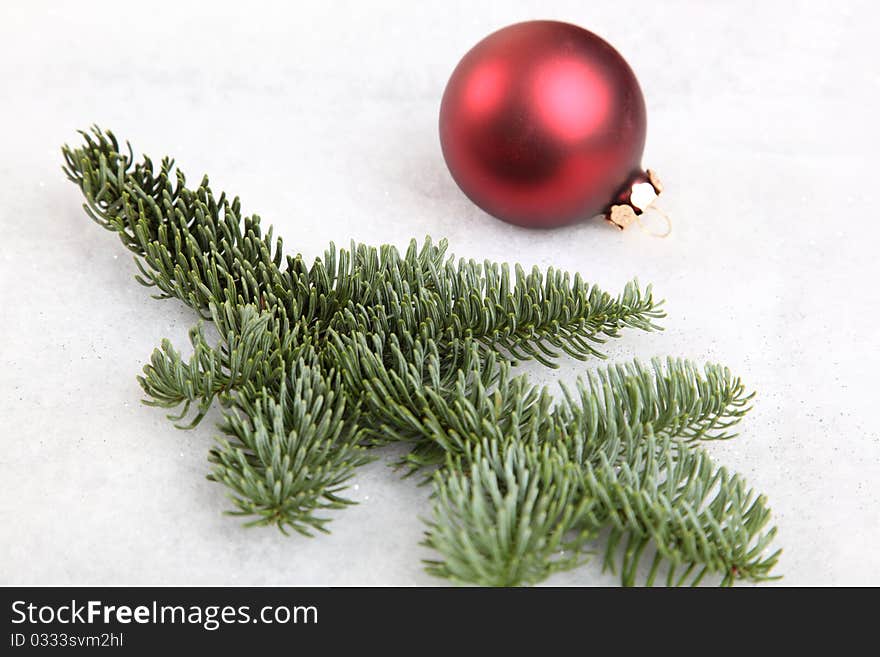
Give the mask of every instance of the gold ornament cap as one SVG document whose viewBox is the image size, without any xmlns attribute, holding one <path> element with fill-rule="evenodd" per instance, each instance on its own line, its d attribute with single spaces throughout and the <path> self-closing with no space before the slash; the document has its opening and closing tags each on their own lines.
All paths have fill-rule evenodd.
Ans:
<svg viewBox="0 0 880 657">
<path fill-rule="evenodd" d="M 638 217 L 653 205 L 663 190 L 663 186 L 654 170 L 649 169 L 633 178 L 606 213 L 605 218 L 611 223 L 622 230 L 638 220 Z"/>
</svg>

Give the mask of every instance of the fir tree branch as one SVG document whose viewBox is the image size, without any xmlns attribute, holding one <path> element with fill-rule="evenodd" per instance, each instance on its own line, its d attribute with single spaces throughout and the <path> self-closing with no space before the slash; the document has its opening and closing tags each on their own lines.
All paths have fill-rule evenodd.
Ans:
<svg viewBox="0 0 880 657">
<path fill-rule="evenodd" d="M 497 443 L 485 442 L 474 449 L 468 462 L 452 458 L 445 469 L 435 475 L 436 503 L 424 544 L 442 554 L 445 559 L 425 561 L 428 572 L 458 583 L 469 583 L 487 586 L 508 586 L 537 583 L 555 572 L 573 568 L 587 561 L 583 547 L 591 535 L 576 526 L 589 500 L 581 494 L 578 483 L 578 468 L 547 445 L 540 448 L 512 442 L 500 449 Z"/>
<path fill-rule="evenodd" d="M 280 306 L 283 319 L 335 326 L 341 317 L 365 315 L 359 326 L 376 321 L 375 310 L 380 308 L 390 332 L 408 333 L 427 323 L 446 342 L 475 337 L 519 360 L 534 358 L 551 367 L 560 350 L 580 359 L 601 354 L 595 346 L 627 326 L 649 331 L 657 327 L 652 321 L 663 316 L 649 289 L 643 293 L 634 282 L 617 298 L 551 267 L 545 275 L 535 268 L 528 276 L 517 266 L 513 283 L 506 265 L 444 259 L 446 242 L 435 247 L 428 239 L 420 250 L 413 241 L 403 258 L 393 246 L 377 248 L 353 244 L 349 253 L 332 247 L 309 268 L 299 258 L 283 257 L 280 237 L 273 245 L 272 228 L 263 236 L 259 216 L 242 217 L 239 199 L 213 195 L 206 176 L 195 191 L 185 187 L 186 176 L 166 157 L 157 170 L 148 157 L 136 165 L 130 152 L 122 155 L 114 134 L 94 128 L 92 133 L 82 133 L 87 145 L 80 149 L 63 148 L 66 175 L 81 188 L 86 198 L 85 210 L 99 224 L 118 233 L 125 246 L 137 254 L 140 283 L 160 289 L 159 298 L 175 297 L 204 313 L 212 303 L 251 303 L 262 308 Z"/>
<path fill-rule="evenodd" d="M 603 356 L 596 346 L 610 337 L 618 337 L 623 326 L 655 331 L 659 327 L 652 321 L 665 316 L 658 303 L 654 303 L 650 286 L 642 293 L 636 280 L 628 284 L 617 299 L 595 286 L 586 284 L 578 274 L 572 279 L 569 274 L 550 268 L 544 275 L 536 266 L 528 275 L 517 265 L 512 286 L 508 266 L 486 262 L 481 267 L 473 262 L 462 262 L 453 281 L 454 302 L 452 313 L 458 326 L 464 329 L 466 335 L 476 337 L 489 346 L 509 354 L 516 360 L 536 360 L 552 368 L 561 351 L 579 360 Z"/>
<path fill-rule="evenodd" d="M 737 579 L 766 580 L 781 552 L 764 553 L 776 534 L 775 526 L 764 532 L 770 513 L 764 497 L 755 494 L 738 475 L 729 475 L 725 469 L 714 465 L 705 450 L 691 448 L 668 437 L 655 436 L 647 424 L 644 437 L 624 444 L 606 444 L 599 463 L 584 468 L 584 495 L 593 500 L 592 507 L 584 514 L 583 530 L 595 532 L 610 524 L 611 530 L 606 549 L 605 566 L 614 571 L 620 564 L 622 584 L 634 586 L 645 548 L 652 544 L 656 551 L 645 584 L 652 585 L 664 562 L 667 568 L 666 585 L 697 584 L 708 574 L 720 575 L 722 585 L 730 585 Z"/>
<path fill-rule="evenodd" d="M 567 434 L 574 437 L 577 450 L 585 450 L 584 459 L 588 458 L 589 450 L 624 432 L 630 435 L 649 423 L 655 433 L 688 441 L 729 439 L 736 435 L 730 431 L 749 409 L 753 393 L 748 393 L 740 378 L 733 376 L 728 368 L 714 364 L 706 364 L 702 372 L 691 362 L 683 359 L 667 358 L 665 364 L 659 359 L 653 359 L 650 368 L 637 360 L 595 370 L 578 379 L 574 393 L 563 385 L 563 397 L 555 409 L 558 422 L 567 427 Z"/>
<path fill-rule="evenodd" d="M 160 348 L 154 351 L 150 364 L 144 366 L 144 376 L 137 377 L 148 398 L 143 401 L 149 405 L 170 408 L 184 405 L 179 415 L 168 415 L 169 419 L 179 421 L 187 414 L 192 403 L 197 402 L 199 411 L 188 425 L 175 425 L 181 428 L 192 428 L 198 424 L 218 394 L 231 391 L 254 378 L 258 378 L 260 384 L 265 385 L 279 376 L 275 368 L 283 364 L 278 360 L 282 350 L 275 347 L 279 337 L 269 329 L 271 317 L 269 313 L 260 314 L 253 305 L 237 307 L 227 303 L 223 307 L 223 313 L 215 306 L 211 304 L 211 314 L 218 329 L 224 332 L 219 344 L 213 348 L 207 341 L 201 323 L 189 331 L 194 353 L 186 363 L 168 340 L 164 340 Z"/>
<path fill-rule="evenodd" d="M 228 438 L 220 439 L 209 457 L 214 466 L 210 479 L 224 483 L 232 491 L 231 498 L 237 508 L 233 515 L 256 516 L 251 525 L 275 525 L 284 533 L 288 527 L 310 536 L 312 529 L 325 532 L 329 518 L 315 515 L 325 510 L 342 508 L 354 503 L 340 495 L 347 481 L 353 476 L 355 468 L 371 460 L 359 443 L 357 413 L 346 407 L 345 395 L 340 393 L 338 377 L 332 373 L 325 377 L 314 359 L 309 365 L 301 358 L 291 369 L 274 398 L 266 388 L 254 399 L 241 395 L 235 396 L 232 409 L 225 413 L 221 429 Z"/>
<path fill-rule="evenodd" d="M 428 571 L 457 581 L 491 585 L 520 585 L 534 582 L 528 569 L 512 567 L 521 563 L 546 575 L 576 564 L 588 541 L 610 528 L 603 565 L 613 571 L 619 569 L 624 586 L 636 585 L 639 566 L 649 546 L 656 550 L 644 583 L 654 585 L 658 574 L 665 570 L 665 585 L 699 584 L 708 573 L 718 576 L 722 585 L 731 585 L 736 579 L 765 580 L 777 562 L 781 551 L 765 554 L 776 533 L 776 527 L 765 530 L 770 515 L 764 498 L 755 494 L 740 477 L 714 465 L 705 451 L 670 438 L 655 436 L 649 424 L 637 435 L 604 443 L 593 462 L 581 463 L 567 450 L 565 439 L 547 441 L 540 447 L 514 440 L 504 443 L 493 440 L 467 446 L 467 458 L 457 457 L 434 475 L 434 520 L 428 523 L 425 543 L 444 558 L 425 561 Z M 542 530 L 537 537 L 526 532 L 514 543 L 508 528 L 514 518 Z M 511 452 L 521 460 L 530 455 L 525 475 L 510 468 Z M 522 505 L 522 481 L 529 482 L 529 505 Z M 543 479 L 541 467 L 551 467 L 552 476 Z M 530 505 L 541 500 L 536 512 Z"/>
<path fill-rule="evenodd" d="M 589 373 L 559 399 L 510 371 L 515 361 L 534 359 L 552 367 L 563 353 L 579 359 L 601 356 L 600 345 L 626 328 L 653 330 L 662 313 L 650 290 L 632 281 L 617 298 L 566 273 L 467 261 L 446 256 L 446 242 L 411 242 L 403 254 L 392 246 L 331 248 L 312 263 L 283 254 L 281 240 L 262 230 L 259 216 L 243 216 L 239 200 L 213 194 L 206 177 L 192 190 L 172 160 L 135 162 L 130 145 L 124 154 L 113 134 L 94 128 L 80 148 L 63 147 L 66 175 L 83 190 L 86 213 L 134 252 L 141 284 L 158 289 L 157 298 L 178 298 L 215 324 L 219 340 L 210 345 L 200 324 L 190 332 L 194 354 L 187 360 L 166 340 L 139 377 L 149 404 L 182 410 L 171 419 L 182 420 L 197 406 L 188 428 L 198 423 L 216 398 L 227 408 L 221 428 L 225 436 L 211 452 L 212 478 L 228 486 L 238 514 L 251 517 L 250 524 L 268 524 L 305 533 L 325 530 L 323 511 L 347 505 L 341 493 L 356 467 L 369 459 L 362 445 L 404 441 L 413 447 L 403 462 L 412 469 L 439 468 L 434 478 L 437 506 L 426 540 L 444 559 L 429 563 L 429 571 L 455 580 L 491 584 L 531 583 L 583 561 L 585 540 L 609 529 L 606 565 L 616 567 L 621 543 L 623 583 L 633 583 L 642 554 L 652 542 L 657 552 L 647 580 L 652 584 L 662 563 L 669 564 L 667 582 L 676 584 L 717 572 L 725 584 L 742 577 L 765 579 L 779 555 L 763 556 L 775 530 L 763 531 L 769 511 L 739 478 L 715 467 L 693 441 L 727 438 L 751 400 L 740 381 L 718 365 L 700 371 L 686 360 L 612 366 Z"/>
</svg>

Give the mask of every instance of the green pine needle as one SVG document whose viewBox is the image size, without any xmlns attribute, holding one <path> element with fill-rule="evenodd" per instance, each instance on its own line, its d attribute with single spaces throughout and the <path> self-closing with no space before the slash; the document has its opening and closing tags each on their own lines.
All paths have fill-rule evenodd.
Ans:
<svg viewBox="0 0 880 657">
<path fill-rule="evenodd" d="M 348 249 L 330 248 L 312 263 L 284 254 L 281 239 L 262 229 L 259 216 L 242 216 L 240 201 L 212 193 L 206 177 L 193 189 L 171 159 L 135 161 L 130 145 L 123 152 L 113 134 L 93 127 L 80 148 L 63 147 L 66 175 L 83 190 L 86 213 L 134 253 L 139 283 L 156 289 L 154 297 L 179 299 L 215 325 L 217 340 L 209 340 L 200 321 L 191 331 L 192 355 L 185 360 L 167 339 L 154 352 L 139 379 L 148 404 L 172 410 L 170 417 L 180 428 L 196 427 L 216 401 L 224 409 L 220 437 L 210 452 L 211 479 L 227 486 L 234 510 L 252 525 L 273 525 L 307 535 L 327 531 L 328 512 L 351 505 L 344 492 L 357 467 L 371 460 L 369 447 L 399 441 L 410 446 L 399 465 L 433 483 L 434 512 L 423 542 L 439 556 L 426 562 L 428 572 L 455 582 L 485 585 L 532 584 L 585 562 L 595 541 L 605 536 L 604 567 L 621 573 L 623 584 L 697 584 L 710 574 L 725 586 L 738 579 L 765 580 L 778 560 L 765 499 L 711 460 L 699 443 L 733 437 L 732 428 L 748 410 L 751 396 L 727 368 L 675 359 L 643 365 L 637 361 L 593 370 L 557 395 L 511 372 L 517 361 L 534 360 L 553 368 L 563 354 L 581 360 L 604 357 L 600 346 L 627 328 L 653 331 L 664 314 L 649 288 L 632 281 L 617 297 L 564 272 L 457 259 L 446 254 L 446 242 L 411 242 L 406 251 L 352 243 Z"/>
</svg>

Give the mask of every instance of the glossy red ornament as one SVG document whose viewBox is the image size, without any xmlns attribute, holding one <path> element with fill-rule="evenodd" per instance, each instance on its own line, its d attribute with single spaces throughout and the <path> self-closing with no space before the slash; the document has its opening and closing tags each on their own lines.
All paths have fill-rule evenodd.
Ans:
<svg viewBox="0 0 880 657">
<path fill-rule="evenodd" d="M 640 163 L 646 137 L 646 107 L 635 74 L 619 53 L 603 39 L 576 25 L 553 21 L 532 21 L 508 26 L 486 37 L 464 56 L 451 75 L 442 99 L 439 125 L 443 154 L 453 178 L 468 197 L 486 212 L 511 223 L 535 227 L 552 227 L 601 214 L 610 217 L 611 205 L 630 205 L 638 213 L 645 208 L 629 203 L 632 188 L 649 180 Z"/>
</svg>

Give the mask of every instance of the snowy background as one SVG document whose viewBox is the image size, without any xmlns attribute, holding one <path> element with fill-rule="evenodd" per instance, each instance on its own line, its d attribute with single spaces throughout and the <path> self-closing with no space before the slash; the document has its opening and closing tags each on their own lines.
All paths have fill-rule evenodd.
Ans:
<svg viewBox="0 0 880 657">
<path fill-rule="evenodd" d="M 287 537 L 271 529 L 245 529 L 221 512 L 229 507 L 223 487 L 205 480 L 212 422 L 186 433 L 173 428 L 161 411 L 143 406 L 135 375 L 164 336 L 183 347 L 194 316 L 177 301 L 156 302 L 133 279 L 134 265 L 116 237 L 92 224 L 82 212 L 80 192 L 61 173 L 60 145 L 78 141 L 75 130 L 98 122 L 152 156 L 173 155 L 193 181 L 208 171 L 215 187 L 241 196 L 244 208 L 276 226 L 288 250 L 316 257 L 330 241 L 406 244 L 410 237 L 448 237 L 455 255 L 569 268 L 615 292 L 634 276 L 654 285 L 669 314 L 662 334 L 629 333 L 609 348 L 614 359 L 670 354 L 726 363 L 759 393 L 739 439 L 710 447 L 718 459 L 768 495 L 779 530 L 782 584 L 880 584 L 880 434 L 877 427 L 878 320 L 877 125 L 880 85 L 876 3 L 866 2 L 444 2 L 152 2 L 3 2 L 0 8 L 0 458 L 0 584 L 439 584 L 421 570 L 421 540 L 428 491 L 387 468 L 388 458 L 361 470 L 351 494 L 362 504 L 337 514 L 328 537 Z M 671 238 L 658 240 L 636 229 L 621 233 L 597 221 L 539 234 L 492 220 L 467 201 L 448 175 L 439 150 L 436 113 L 445 82 L 459 58 L 482 37 L 507 24 L 532 18 L 566 19 L 598 33 L 620 49 L 640 79 L 650 113 L 645 164 L 659 171 L 667 188 L 662 202 L 675 221 Z M 615 584 L 595 563 L 548 580 L 552 584 Z M 532 367 L 539 380 L 572 379 L 586 366 L 570 362 L 558 373 Z"/>
</svg>

